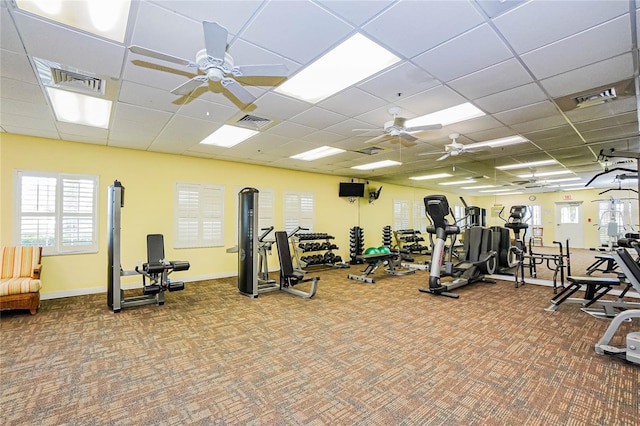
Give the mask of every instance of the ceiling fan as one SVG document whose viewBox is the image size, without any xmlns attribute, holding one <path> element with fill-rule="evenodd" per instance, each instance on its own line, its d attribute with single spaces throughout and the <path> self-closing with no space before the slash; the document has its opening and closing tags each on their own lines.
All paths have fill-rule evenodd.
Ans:
<svg viewBox="0 0 640 426">
<path fill-rule="evenodd" d="M 421 153 L 417 155 L 423 156 L 428 155 L 443 154 L 435 161 L 442 161 L 450 156 L 454 157 L 464 153 L 470 152 L 474 152 L 479 151 L 488 146 L 482 142 L 481 146 L 480 143 L 475 146 L 477 144 L 471 144 L 465 145 L 456 141 L 456 140 L 460 135 L 457 133 L 453 133 L 448 136 L 451 140 L 451 143 L 444 145 L 444 151 L 442 151 Z"/>
<path fill-rule="evenodd" d="M 406 127 L 405 123 L 407 119 L 403 117 L 399 117 L 400 108 L 396 107 L 389 108 L 389 113 L 393 116 L 393 120 L 386 122 L 382 129 L 353 129 L 353 131 L 372 132 L 370 131 L 382 132 L 382 134 L 367 140 L 363 143 L 372 143 L 390 137 L 397 137 L 402 140 L 410 143 L 419 139 L 411 134 L 412 133 L 423 131 L 442 129 L 442 124 L 434 124 Z"/>
<path fill-rule="evenodd" d="M 537 174 L 533 169 L 531 177 L 526 179 L 513 181 L 512 184 L 517 185 L 522 185 L 526 189 L 541 188 L 549 186 L 546 181 L 540 181 L 540 177 L 535 175 Z"/>
<path fill-rule="evenodd" d="M 205 48 L 196 53 L 195 62 L 134 45 L 130 46 L 129 50 L 134 53 L 185 66 L 197 68 L 200 73 L 172 90 L 171 93 L 178 95 L 187 95 L 210 80 L 214 82 L 219 82 L 223 88 L 227 89 L 233 96 L 245 105 L 253 103 L 257 99 L 234 78 L 244 77 L 274 77 L 287 78 L 288 71 L 285 65 L 235 65 L 232 56 L 226 52 L 228 32 L 226 28 L 215 22 L 203 21 L 203 27 Z"/>
</svg>

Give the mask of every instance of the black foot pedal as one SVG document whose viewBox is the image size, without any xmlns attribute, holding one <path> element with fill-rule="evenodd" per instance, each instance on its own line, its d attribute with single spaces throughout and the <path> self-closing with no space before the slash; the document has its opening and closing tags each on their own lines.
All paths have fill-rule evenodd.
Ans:
<svg viewBox="0 0 640 426">
<path fill-rule="evenodd" d="M 184 290 L 185 286 L 184 287 L 184 282 L 170 282 L 168 288 L 169 291 L 172 292 L 177 291 Z"/>
</svg>

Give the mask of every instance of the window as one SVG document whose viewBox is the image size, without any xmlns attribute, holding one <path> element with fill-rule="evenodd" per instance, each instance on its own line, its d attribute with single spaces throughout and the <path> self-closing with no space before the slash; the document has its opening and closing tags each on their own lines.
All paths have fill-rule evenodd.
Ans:
<svg viewBox="0 0 640 426">
<path fill-rule="evenodd" d="M 43 246 L 43 254 L 50 255 L 57 254 L 94 253 L 98 251 L 97 232 L 97 202 L 98 176 L 26 171 L 19 170 L 17 174 L 15 229 L 16 243 L 20 245 Z"/>
<path fill-rule="evenodd" d="M 420 231 L 422 233 L 426 233 L 427 221 L 425 205 L 423 200 L 414 200 L 413 205 L 413 229 Z"/>
<path fill-rule="evenodd" d="M 219 185 L 192 183 L 176 183 L 175 202 L 175 229 L 174 248 L 216 247 L 224 245 L 223 221 L 224 203 L 224 187 Z"/>
<path fill-rule="evenodd" d="M 535 227 L 542 226 L 542 209 L 540 205 L 527 205 L 527 214 L 525 218 L 525 222 L 531 226 L 529 227 L 537 226 Z"/>
<path fill-rule="evenodd" d="M 284 227 L 286 232 L 289 233 L 293 231 L 299 226 L 304 228 L 308 228 L 311 233 L 314 229 L 314 193 L 285 192 L 283 193 L 284 203 L 283 215 L 284 217 Z"/>
<path fill-rule="evenodd" d="M 579 223 L 579 206 L 573 205 L 566 205 L 560 207 L 560 224 L 575 224 Z"/>
<path fill-rule="evenodd" d="M 410 229 L 409 220 L 409 202 L 406 200 L 393 200 L 393 230 L 397 231 Z"/>
</svg>

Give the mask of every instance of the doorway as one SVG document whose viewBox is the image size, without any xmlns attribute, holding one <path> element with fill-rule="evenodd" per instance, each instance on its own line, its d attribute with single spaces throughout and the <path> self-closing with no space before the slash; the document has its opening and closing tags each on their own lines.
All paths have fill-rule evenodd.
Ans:
<svg viewBox="0 0 640 426">
<path fill-rule="evenodd" d="M 555 241 L 558 241 L 562 243 L 564 248 L 566 240 L 568 239 L 571 247 L 576 248 L 584 248 L 582 206 L 582 202 L 569 202 L 565 203 L 556 203 L 556 224 Z"/>
</svg>

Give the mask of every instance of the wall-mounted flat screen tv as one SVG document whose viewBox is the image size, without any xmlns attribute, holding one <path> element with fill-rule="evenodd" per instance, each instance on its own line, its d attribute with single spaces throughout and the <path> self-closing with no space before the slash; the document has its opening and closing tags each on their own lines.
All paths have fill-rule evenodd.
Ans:
<svg viewBox="0 0 640 426">
<path fill-rule="evenodd" d="M 357 197 L 364 197 L 365 189 L 365 183 L 347 182 L 340 182 L 339 191 L 339 197 L 348 197 L 352 198 Z"/>
</svg>

